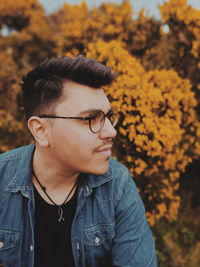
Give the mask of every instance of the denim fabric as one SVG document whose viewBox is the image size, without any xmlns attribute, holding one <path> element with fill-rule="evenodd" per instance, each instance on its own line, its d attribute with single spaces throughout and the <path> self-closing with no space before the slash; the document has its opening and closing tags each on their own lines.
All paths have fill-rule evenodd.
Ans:
<svg viewBox="0 0 200 267">
<path fill-rule="evenodd" d="M 72 246 L 76 267 L 141 267 L 157 267 L 154 243 L 151 232 L 146 220 L 144 206 L 139 196 L 135 185 L 127 170 L 122 164 L 111 158 L 109 164 L 109 171 L 103 176 L 88 175 L 81 185 L 78 194 L 78 201 L 76 213 L 72 226 L 71 234 L 72 238 Z M 0 155 L 0 261 L 2 261 L 4 267 L 34 267 L 34 198 L 32 182 L 31 160 L 34 149 L 34 145 L 19 148 Z"/>
</svg>

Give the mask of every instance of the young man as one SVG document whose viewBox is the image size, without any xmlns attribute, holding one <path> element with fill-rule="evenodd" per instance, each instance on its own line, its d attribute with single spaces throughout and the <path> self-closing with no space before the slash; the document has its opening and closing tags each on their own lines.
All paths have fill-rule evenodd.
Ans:
<svg viewBox="0 0 200 267">
<path fill-rule="evenodd" d="M 145 211 L 135 185 L 126 168 L 114 159 L 110 158 L 113 141 L 116 135 L 115 126 L 117 122 L 118 115 L 116 111 L 112 109 L 102 87 L 112 82 L 114 78 L 111 69 L 93 60 L 80 56 L 76 58 L 65 57 L 46 60 L 37 68 L 28 73 L 22 83 L 24 111 L 28 127 L 34 139 L 34 144 L 13 150 L 0 155 L 0 259 L 5 267 L 64 267 L 68 266 L 85 267 L 104 267 L 109 266 L 128 267 L 157 267 L 153 238 L 145 217 Z"/>
</svg>

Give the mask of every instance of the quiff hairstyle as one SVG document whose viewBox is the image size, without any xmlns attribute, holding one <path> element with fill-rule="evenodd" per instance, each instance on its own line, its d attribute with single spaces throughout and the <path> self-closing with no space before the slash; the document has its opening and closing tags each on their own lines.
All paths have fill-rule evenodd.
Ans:
<svg viewBox="0 0 200 267">
<path fill-rule="evenodd" d="M 89 86 L 95 88 L 99 88 L 106 85 L 111 84 L 115 77 L 110 68 L 100 63 L 93 59 L 87 58 L 81 55 L 77 57 L 72 57 L 52 58 L 44 60 L 38 67 L 32 70 L 23 78 L 22 86 L 22 103 L 24 110 L 24 114 L 27 121 L 32 115 L 38 115 L 43 112 L 53 107 L 53 105 L 57 103 L 62 95 L 63 83 L 65 81 L 72 81 L 80 84 Z"/>
</svg>

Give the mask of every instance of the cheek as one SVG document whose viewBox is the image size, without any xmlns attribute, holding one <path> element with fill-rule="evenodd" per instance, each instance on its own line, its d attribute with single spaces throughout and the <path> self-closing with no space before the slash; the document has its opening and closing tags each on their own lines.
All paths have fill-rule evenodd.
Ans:
<svg viewBox="0 0 200 267">
<path fill-rule="evenodd" d="M 83 131 L 83 130 L 79 128 L 77 131 L 70 129 L 64 132 L 60 132 L 58 136 L 57 137 L 58 142 L 59 140 L 59 145 L 60 149 L 65 149 L 69 151 L 70 153 L 79 155 L 91 153 L 92 154 L 94 150 L 97 145 L 97 140 L 98 142 L 97 136 L 93 135 L 95 134 L 89 134 L 91 133 L 87 130 L 88 131 Z"/>
<path fill-rule="evenodd" d="M 53 147 L 52 151 L 58 163 L 79 172 L 91 173 L 100 175 L 105 173 L 108 168 L 108 158 L 95 152 L 95 150 L 101 143 L 97 135 L 79 130 L 79 132 L 75 131 L 69 131 L 61 132 L 57 133 L 54 137 L 52 135 Z"/>
</svg>

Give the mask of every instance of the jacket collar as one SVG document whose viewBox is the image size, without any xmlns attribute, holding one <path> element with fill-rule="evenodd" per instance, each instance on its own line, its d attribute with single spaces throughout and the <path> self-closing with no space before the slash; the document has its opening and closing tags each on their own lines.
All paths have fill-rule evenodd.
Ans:
<svg viewBox="0 0 200 267">
<path fill-rule="evenodd" d="M 85 196 L 87 196 L 92 193 L 93 188 L 98 187 L 105 183 L 109 182 L 113 178 L 111 172 L 111 168 L 109 167 L 108 171 L 103 175 L 94 175 L 90 174 L 86 176 L 86 179 L 84 179 L 83 184 L 83 190 L 85 194 Z"/>
</svg>

